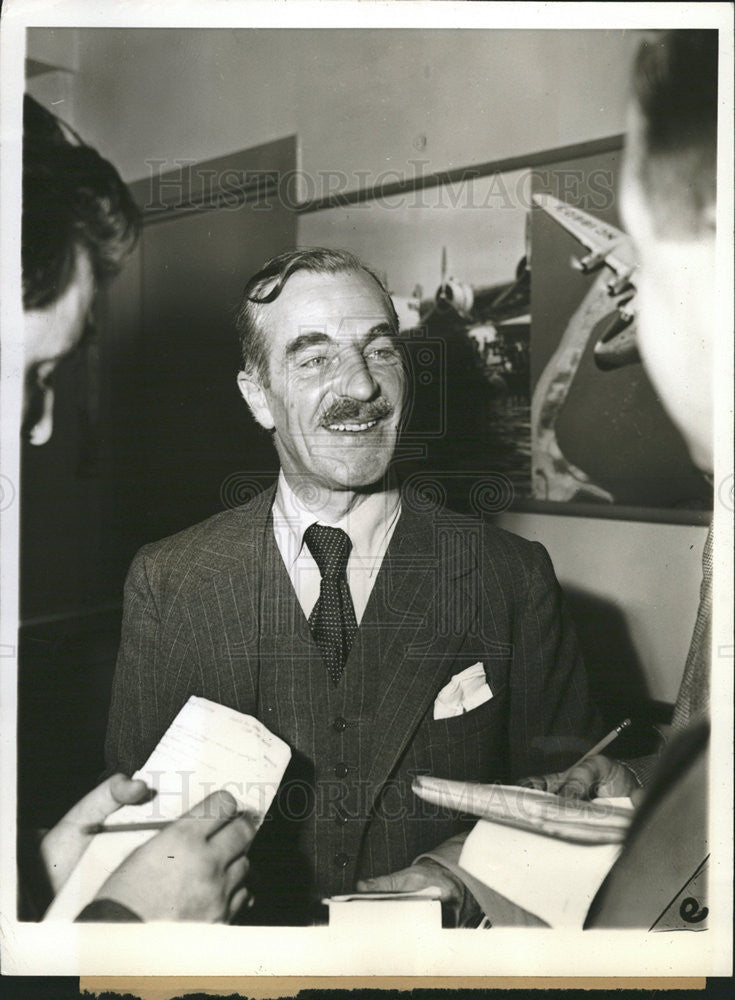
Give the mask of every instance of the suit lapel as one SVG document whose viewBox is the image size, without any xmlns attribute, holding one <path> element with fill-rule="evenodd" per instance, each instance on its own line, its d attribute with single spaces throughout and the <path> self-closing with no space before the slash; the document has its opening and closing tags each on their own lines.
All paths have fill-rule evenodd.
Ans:
<svg viewBox="0 0 735 1000">
<path fill-rule="evenodd" d="M 223 523 L 223 530 L 211 536 L 196 557 L 197 570 L 202 578 L 198 592 L 200 608 L 194 609 L 195 620 L 206 620 L 208 629 L 196 628 L 195 637 L 203 684 L 214 665 L 217 675 L 218 695 L 220 700 L 242 711 L 254 713 L 257 707 L 259 630 L 261 626 L 261 602 L 263 573 L 274 569 L 266 566 L 265 552 L 275 485 L 242 507 L 235 509 Z"/>
<path fill-rule="evenodd" d="M 368 775 L 372 799 L 378 794 L 435 696 L 477 613 L 471 584 L 476 572 L 477 558 L 466 532 L 452 528 L 451 521 L 438 510 L 425 511 L 420 499 L 407 494 L 403 501 L 403 511 L 382 567 L 363 622 L 387 638 L 380 643 L 379 682 L 375 715 L 376 723 L 371 764 Z"/>
</svg>

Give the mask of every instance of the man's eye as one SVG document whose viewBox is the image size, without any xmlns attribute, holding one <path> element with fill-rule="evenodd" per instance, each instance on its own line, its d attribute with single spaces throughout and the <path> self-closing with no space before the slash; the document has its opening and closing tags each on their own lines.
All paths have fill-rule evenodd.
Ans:
<svg viewBox="0 0 735 1000">
<path fill-rule="evenodd" d="M 370 359 L 381 361 L 388 361 L 395 360 L 398 356 L 397 350 L 393 347 L 381 347 L 371 349 L 366 355 Z"/>
<path fill-rule="evenodd" d="M 327 356 L 313 356 L 302 362 L 299 367 L 308 370 L 316 370 L 326 365 L 328 361 Z"/>
</svg>

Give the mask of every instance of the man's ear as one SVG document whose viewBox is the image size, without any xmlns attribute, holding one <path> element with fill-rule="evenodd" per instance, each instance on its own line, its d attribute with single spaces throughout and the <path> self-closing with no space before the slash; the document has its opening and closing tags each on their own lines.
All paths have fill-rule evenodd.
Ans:
<svg viewBox="0 0 735 1000">
<path fill-rule="evenodd" d="M 272 430 L 275 424 L 264 389 L 256 377 L 244 371 L 239 371 L 237 378 L 238 388 L 257 422 L 267 430 Z"/>
</svg>

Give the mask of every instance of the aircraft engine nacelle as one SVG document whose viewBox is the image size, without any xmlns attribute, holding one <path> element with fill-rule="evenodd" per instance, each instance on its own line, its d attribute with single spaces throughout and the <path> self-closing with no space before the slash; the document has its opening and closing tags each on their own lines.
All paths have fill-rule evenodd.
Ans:
<svg viewBox="0 0 735 1000">
<path fill-rule="evenodd" d="M 474 294 L 471 286 L 450 279 L 441 284 L 436 295 L 437 306 L 441 309 L 451 308 L 461 314 L 470 315 L 474 302 Z"/>
<path fill-rule="evenodd" d="M 608 293 L 612 296 L 620 294 L 624 292 L 631 287 L 631 283 L 630 279 L 632 272 L 622 273 L 617 277 L 611 280 L 607 284 Z"/>
<path fill-rule="evenodd" d="M 583 273 L 588 274 L 596 270 L 601 267 L 605 260 L 606 252 L 598 252 L 594 251 L 581 258 L 572 258 L 572 266 Z"/>
</svg>

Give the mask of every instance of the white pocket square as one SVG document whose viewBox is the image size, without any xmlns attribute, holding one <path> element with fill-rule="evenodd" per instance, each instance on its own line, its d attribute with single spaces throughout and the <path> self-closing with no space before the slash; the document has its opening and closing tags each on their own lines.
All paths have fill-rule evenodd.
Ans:
<svg viewBox="0 0 735 1000">
<path fill-rule="evenodd" d="M 483 664 L 479 661 L 453 677 L 449 682 L 440 692 L 434 702 L 433 719 L 438 720 L 454 717 L 477 708 L 492 698 L 492 692 L 488 684 Z"/>
</svg>

